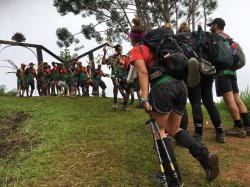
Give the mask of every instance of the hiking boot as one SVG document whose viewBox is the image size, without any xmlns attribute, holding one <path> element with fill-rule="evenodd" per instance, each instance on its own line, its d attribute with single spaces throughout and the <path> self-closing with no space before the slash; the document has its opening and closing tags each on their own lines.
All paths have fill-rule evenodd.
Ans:
<svg viewBox="0 0 250 187">
<path fill-rule="evenodd" d="M 203 136 L 196 133 L 195 134 L 194 132 L 193 137 L 199 144 L 203 145 L 204 143 L 204 141 Z"/>
<path fill-rule="evenodd" d="M 117 109 L 118 107 L 117 103 L 113 103 L 112 107 L 113 109 Z"/>
<path fill-rule="evenodd" d="M 243 128 L 239 128 L 235 126 L 236 127 L 230 128 L 232 129 L 225 130 L 225 136 L 230 136 L 242 138 L 246 137 L 246 130 Z"/>
<path fill-rule="evenodd" d="M 225 143 L 225 137 L 224 133 L 220 133 L 216 132 L 216 139 L 218 143 Z"/>
<path fill-rule="evenodd" d="M 246 127 L 244 128 L 246 132 L 247 137 L 248 136 L 250 136 L 250 127 Z"/>
<path fill-rule="evenodd" d="M 188 72 L 187 81 L 187 85 L 189 88 L 193 88 L 197 86 L 198 86 L 198 85 L 200 81 L 200 75 L 198 61 L 194 58 L 190 58 L 188 61 Z"/>
<path fill-rule="evenodd" d="M 211 182 L 216 179 L 219 174 L 219 169 L 218 165 L 219 163 L 219 159 L 217 155 L 213 153 L 208 152 L 204 158 L 204 156 L 204 155 L 200 156 L 203 157 L 203 158 L 200 159 L 200 162 L 206 173 L 206 178 L 207 182 Z"/>
<path fill-rule="evenodd" d="M 106 94 L 104 93 L 103 92 L 101 96 L 106 98 Z"/>
<path fill-rule="evenodd" d="M 181 180 L 180 182 L 181 184 L 174 183 L 170 183 L 166 181 L 164 179 L 162 173 L 159 172 L 159 173 L 154 174 L 154 178 L 155 182 L 164 186 L 165 186 L 166 182 L 167 182 L 167 186 L 170 187 L 184 187 L 184 184 Z"/>
<path fill-rule="evenodd" d="M 124 106 L 123 105 L 122 110 L 126 111 L 130 111 L 132 110 L 127 107 Z"/>
</svg>

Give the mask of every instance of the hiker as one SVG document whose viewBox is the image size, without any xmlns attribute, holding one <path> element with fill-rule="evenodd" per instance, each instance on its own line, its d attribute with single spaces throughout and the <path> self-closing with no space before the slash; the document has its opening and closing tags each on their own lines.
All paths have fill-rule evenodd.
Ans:
<svg viewBox="0 0 250 187">
<path fill-rule="evenodd" d="M 57 64 L 54 62 L 52 62 L 52 67 L 53 67 L 51 71 L 51 96 L 56 96 L 56 90 L 59 79 L 59 70 Z M 58 91 L 57 92 L 58 94 Z"/>
<path fill-rule="evenodd" d="M 44 69 L 45 77 L 45 86 L 44 84 L 45 88 L 45 96 L 50 96 L 51 94 L 50 90 L 51 82 L 51 66 L 49 65 L 47 64 L 49 63 L 45 63 Z"/>
<path fill-rule="evenodd" d="M 143 44 L 139 44 L 143 39 L 146 33 L 143 26 L 138 18 L 134 18 L 132 21 L 134 25 L 131 29 L 129 36 L 131 44 L 133 47 L 130 53 L 130 63 L 135 66 L 138 73 L 139 80 L 141 91 L 142 92 L 140 102 L 149 114 L 151 118 L 156 120 L 160 129 L 160 134 L 163 139 L 169 153 L 175 169 L 177 173 L 180 185 L 173 175 L 169 160 L 165 151 L 164 146 L 158 138 L 157 142 L 161 157 L 163 160 L 163 165 L 168 181 L 169 186 L 175 186 L 182 185 L 182 180 L 178 165 L 176 160 L 170 140 L 166 135 L 166 131 L 172 137 L 181 145 L 189 150 L 190 154 L 200 162 L 206 173 L 206 178 L 208 182 L 212 181 L 218 176 L 219 172 L 218 163 L 219 159 L 217 155 L 208 151 L 208 149 L 195 141 L 191 135 L 179 127 L 186 103 L 187 95 L 187 89 L 184 81 L 178 80 L 167 74 L 161 76 L 153 82 L 149 80 L 151 73 L 149 76 L 149 71 L 155 63 L 155 58 L 153 53 L 147 45 Z M 165 59 L 170 62 L 171 60 L 175 63 L 179 62 L 184 59 L 184 57 L 176 54 L 166 54 Z M 161 27 L 162 31 L 167 28 Z M 151 88 L 149 93 L 149 83 Z M 169 27 L 170 23 L 165 24 Z"/>
<path fill-rule="evenodd" d="M 238 88 L 236 71 L 229 69 L 228 69 L 220 71 L 215 78 L 216 92 L 218 97 L 222 96 L 228 108 L 232 118 L 234 121 L 234 127 L 231 129 L 225 130 L 225 135 L 227 136 L 231 136 L 243 138 L 247 136 L 245 135 L 250 135 L 250 124 L 248 111 L 245 105 L 241 99 L 239 94 L 239 90 Z M 215 18 L 211 23 L 207 24 L 210 28 L 211 33 L 216 33 L 222 37 L 227 39 L 231 38 L 224 32 L 225 22 L 222 18 Z"/>
<path fill-rule="evenodd" d="M 127 56 L 126 58 L 122 58 L 119 60 L 119 64 L 118 64 L 113 68 L 113 72 L 112 72 L 114 77 L 115 77 L 118 84 L 118 88 L 119 90 L 123 90 L 124 92 L 123 100 L 123 104 L 122 109 L 126 111 L 127 109 L 128 111 L 130 110 L 127 105 L 128 105 L 129 96 L 133 90 L 132 89 L 132 84 L 127 81 L 127 73 L 128 63 Z M 133 98 L 132 99 L 133 101 Z"/>
<path fill-rule="evenodd" d="M 103 49 L 104 54 L 102 60 L 102 64 L 106 64 L 106 65 L 110 66 L 111 70 L 111 77 L 113 85 L 113 103 L 112 107 L 113 109 L 117 109 L 118 107 L 117 98 L 118 94 L 118 90 L 120 92 L 123 98 L 123 99 L 128 100 L 128 98 L 125 98 L 125 93 L 123 89 L 119 84 L 118 76 L 117 78 L 114 71 L 116 66 L 120 66 L 120 61 L 124 61 L 126 65 L 127 63 L 128 65 L 128 60 L 126 56 L 121 54 L 123 49 L 121 45 L 119 44 L 118 44 L 114 46 L 115 52 L 116 53 L 110 56 L 106 59 L 106 57 L 107 51 L 105 46 Z M 126 111 L 127 107 L 127 101 L 124 101 L 123 107 Z"/>
<path fill-rule="evenodd" d="M 197 86 L 193 87 L 187 86 L 188 88 L 188 96 L 192 109 L 193 120 L 195 129 L 193 136 L 199 143 L 204 144 L 203 133 L 203 119 L 202 104 L 202 102 L 207 111 L 214 126 L 216 133 L 216 134 L 215 138 L 218 143 L 225 143 L 225 138 L 222 127 L 222 124 L 219 112 L 213 100 L 213 94 L 212 90 L 213 82 L 213 75 L 207 75 L 203 74 L 200 70 L 200 82 Z M 192 47 L 192 45 L 190 45 L 191 41 L 192 34 L 190 29 L 187 23 L 183 22 L 180 26 L 177 31 L 177 38 L 183 38 L 183 39 L 185 43 L 188 47 Z M 185 55 L 189 58 L 193 57 L 192 55 L 188 56 L 187 54 Z"/>
<path fill-rule="evenodd" d="M 87 95 L 85 87 L 86 87 L 86 83 L 85 76 L 86 78 L 87 69 L 86 67 L 82 65 L 82 62 L 78 62 L 77 66 L 77 70 L 76 75 L 77 73 L 77 90 L 79 94 L 78 94 L 80 97 L 80 86 L 82 90 L 82 96 L 86 96 Z"/>
<path fill-rule="evenodd" d="M 61 96 L 65 96 L 67 94 L 67 90 L 68 88 L 66 82 L 67 69 L 63 63 L 59 63 L 61 64 L 58 64 L 59 70 L 59 80 L 57 86 L 58 84 L 59 91 Z"/>
<path fill-rule="evenodd" d="M 24 96 L 25 89 L 27 94 L 28 94 L 27 91 L 27 83 L 25 73 L 25 69 L 26 65 L 22 63 L 20 68 L 17 71 L 16 75 L 18 80 L 17 81 L 19 86 L 18 93 L 19 91 L 19 96 L 22 97 Z"/>
<path fill-rule="evenodd" d="M 92 86 L 93 86 L 92 70 L 92 67 L 89 63 L 89 65 L 87 65 L 87 70 L 85 80 L 86 81 L 85 88 L 86 92 L 86 96 L 89 96 L 89 87 Z"/>
<path fill-rule="evenodd" d="M 107 77 L 108 75 L 104 73 L 103 72 L 101 68 L 101 64 L 99 64 L 97 69 L 95 71 L 93 78 L 93 88 L 92 95 L 99 97 L 99 86 L 101 87 L 102 91 L 102 95 L 100 96 L 105 97 L 106 97 L 105 89 L 107 88 L 105 82 L 100 78 L 103 77 Z"/>
<path fill-rule="evenodd" d="M 76 86 L 75 80 L 74 77 L 75 79 L 74 69 L 76 64 L 78 60 L 79 59 L 73 59 L 69 64 L 67 70 L 67 76 L 66 81 L 68 85 L 69 89 L 69 92 L 70 96 L 75 97 L 76 97 L 76 88 L 75 90 Z"/>
<path fill-rule="evenodd" d="M 33 92 L 35 88 L 34 77 L 37 81 L 37 77 L 36 70 L 34 68 L 34 63 L 30 62 L 32 63 L 29 63 L 29 67 L 25 70 L 25 73 L 28 85 L 26 86 L 28 86 L 27 89 L 27 95 L 29 95 L 31 98 L 33 94 Z M 31 87 L 30 94 L 30 96 L 29 93 L 29 86 Z"/>
</svg>

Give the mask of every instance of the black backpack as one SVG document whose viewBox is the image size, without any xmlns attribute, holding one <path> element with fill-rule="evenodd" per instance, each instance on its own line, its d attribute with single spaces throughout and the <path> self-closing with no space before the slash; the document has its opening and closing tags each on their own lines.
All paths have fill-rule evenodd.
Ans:
<svg viewBox="0 0 250 187">
<path fill-rule="evenodd" d="M 154 52 L 156 60 L 155 65 L 149 69 L 149 74 L 153 74 L 158 71 L 162 74 L 167 74 L 175 78 L 180 80 L 184 80 L 186 79 L 188 70 L 187 69 L 187 59 L 185 56 L 183 51 L 179 45 L 178 45 L 173 32 L 172 29 L 169 29 L 163 26 L 159 28 L 149 31 L 146 35 L 142 43 L 146 45 Z M 170 58 L 164 58 L 165 55 L 170 54 L 168 53 L 172 54 Z"/>
</svg>

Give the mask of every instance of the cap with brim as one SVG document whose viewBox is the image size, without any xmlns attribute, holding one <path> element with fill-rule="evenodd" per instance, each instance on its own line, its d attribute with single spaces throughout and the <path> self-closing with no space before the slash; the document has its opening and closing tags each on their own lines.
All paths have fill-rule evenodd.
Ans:
<svg viewBox="0 0 250 187">
<path fill-rule="evenodd" d="M 30 65 L 35 65 L 35 64 L 31 62 L 31 63 L 28 64 Z"/>
<path fill-rule="evenodd" d="M 221 18 L 215 18 L 212 22 L 207 24 L 210 28 L 211 26 L 216 24 L 221 27 L 224 27 L 225 25 L 225 21 Z"/>
<path fill-rule="evenodd" d="M 21 64 L 21 66 L 27 66 L 25 64 Z"/>
</svg>

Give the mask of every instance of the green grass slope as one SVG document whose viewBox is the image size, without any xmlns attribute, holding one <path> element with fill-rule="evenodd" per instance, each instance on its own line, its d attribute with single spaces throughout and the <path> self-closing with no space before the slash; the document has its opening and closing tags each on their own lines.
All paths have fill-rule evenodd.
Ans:
<svg viewBox="0 0 250 187">
<path fill-rule="evenodd" d="M 142 110 L 131 106 L 132 111 L 113 110 L 111 107 L 112 99 L 108 98 L 91 98 L 82 97 L 78 99 L 71 99 L 67 97 L 44 97 L 22 98 L 0 97 L 0 116 L 2 119 L 0 122 L 0 150 L 4 143 L 12 142 L 9 146 L 15 147 L 15 149 L 8 149 L 5 154 L 0 155 L 0 186 L 98 186 L 157 186 L 153 179 L 153 174 L 159 170 L 156 153 L 153 147 L 152 136 L 149 127 L 144 124 L 148 118 L 147 114 Z M 184 180 L 185 186 L 250 186 L 249 176 L 250 168 L 250 139 L 227 138 L 227 144 L 217 144 L 214 139 L 215 134 L 211 122 L 204 129 L 206 145 L 209 149 L 217 153 L 221 160 L 220 164 L 221 174 L 214 182 L 209 185 L 205 181 L 204 171 L 201 168 L 196 160 L 192 158 L 186 149 L 179 147 L 173 142 L 176 154 Z M 26 114 L 25 121 L 21 123 L 16 129 L 9 130 L 7 135 L 1 135 L 1 131 L 6 132 L 8 119 L 13 118 L 18 112 L 22 112 Z M 227 127 L 230 127 L 230 120 L 227 116 L 223 119 Z M 17 124 L 19 118 L 15 118 Z M 192 125 L 190 125 L 190 131 L 192 131 Z M 25 146 L 23 146 L 25 140 Z"/>
</svg>

